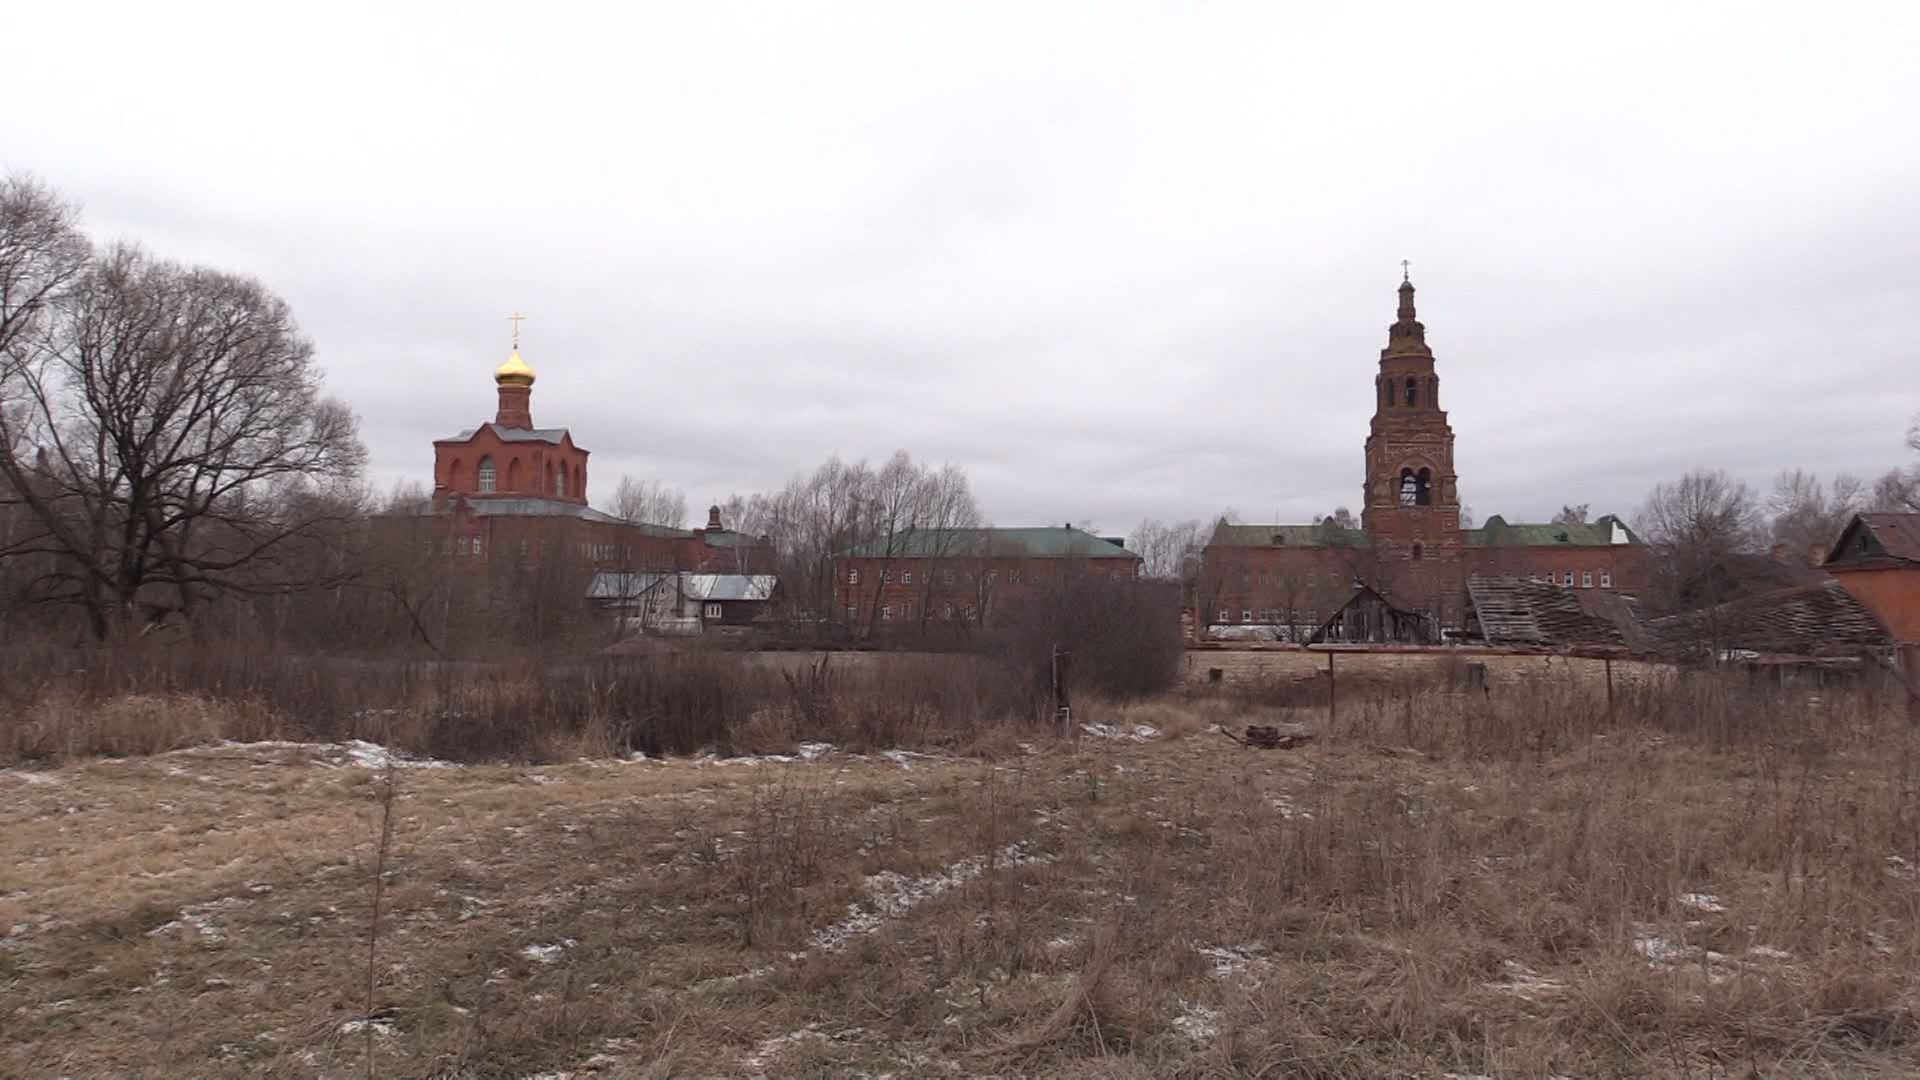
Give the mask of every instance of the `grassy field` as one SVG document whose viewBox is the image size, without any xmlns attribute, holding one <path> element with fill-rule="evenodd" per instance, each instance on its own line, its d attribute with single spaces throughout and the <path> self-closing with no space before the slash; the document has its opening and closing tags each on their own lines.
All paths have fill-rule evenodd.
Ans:
<svg viewBox="0 0 1920 1080">
<path fill-rule="evenodd" d="M 1920 768 L 1905 715 L 1873 703 L 1772 694 L 1762 716 L 1738 700 L 1678 702 L 1621 724 L 1556 712 L 1550 694 L 1500 703 L 1436 691 L 1343 702 L 1339 723 L 1237 699 L 1186 699 L 1085 710 L 1103 733 L 1064 740 L 1037 733 L 979 740 L 968 755 L 845 753 L 816 745 L 775 757 L 386 768 L 377 746 L 230 743 L 0 775 L 0 1075 L 351 1076 L 376 1075 L 902 1075 L 1189 1076 L 1554 1075 L 1911 1075 L 1920 1056 Z M 1293 751 L 1243 750 L 1206 727 L 1291 719 L 1321 723 L 1321 738 Z"/>
</svg>

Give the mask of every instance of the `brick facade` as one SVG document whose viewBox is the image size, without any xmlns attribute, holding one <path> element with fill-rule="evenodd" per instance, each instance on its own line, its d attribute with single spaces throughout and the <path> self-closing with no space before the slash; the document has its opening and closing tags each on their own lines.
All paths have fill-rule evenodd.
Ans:
<svg viewBox="0 0 1920 1080">
<path fill-rule="evenodd" d="M 1205 550 L 1189 602 L 1195 627 L 1241 624 L 1312 628 L 1329 617 L 1365 583 L 1401 609 L 1429 614 L 1436 633 L 1463 625 L 1467 611 L 1466 578 L 1473 574 L 1548 579 L 1578 588 L 1607 588 L 1632 593 L 1645 588 L 1649 567 L 1647 549 L 1614 517 L 1573 525 L 1515 525 L 1496 516 L 1477 529 L 1463 529 L 1452 430 L 1440 398 L 1440 378 L 1415 309 L 1415 287 L 1403 280 L 1396 315 L 1373 382 L 1374 411 L 1364 449 L 1362 509 L 1358 530 L 1333 525 L 1219 525 Z"/>
<path fill-rule="evenodd" d="M 940 625 L 976 625 L 989 622 L 998 608 L 1071 575 L 1095 575 L 1114 580 L 1133 580 L 1139 576 L 1140 557 L 1114 542 L 1069 527 L 1058 528 L 938 530 L 862 545 L 835 557 L 834 620 L 861 631 L 883 632 Z"/>
</svg>

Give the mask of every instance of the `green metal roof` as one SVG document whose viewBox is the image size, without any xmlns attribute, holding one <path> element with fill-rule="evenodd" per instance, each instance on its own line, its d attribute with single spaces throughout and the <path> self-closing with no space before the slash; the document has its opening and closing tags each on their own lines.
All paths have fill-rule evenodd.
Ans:
<svg viewBox="0 0 1920 1080">
<path fill-rule="evenodd" d="M 1511 547 L 1534 546 L 1604 547 L 1613 545 L 1613 526 L 1619 520 L 1609 514 L 1589 523 L 1541 524 L 1509 523 L 1496 514 L 1478 528 L 1465 531 L 1467 545 L 1471 547 Z M 1629 543 L 1641 543 L 1640 538 L 1627 529 Z"/>
<path fill-rule="evenodd" d="M 1345 530 L 1336 525 L 1235 525 L 1222 522 L 1215 527 L 1211 544 L 1224 547 L 1371 547 L 1371 537 L 1359 530 Z"/>
<path fill-rule="evenodd" d="M 842 552 L 842 557 L 883 558 L 1023 557 L 1058 558 L 1115 558 L 1138 559 L 1138 555 L 1115 543 L 1071 527 L 1036 527 L 1032 528 L 1003 528 L 911 530 L 855 547 Z"/>
</svg>

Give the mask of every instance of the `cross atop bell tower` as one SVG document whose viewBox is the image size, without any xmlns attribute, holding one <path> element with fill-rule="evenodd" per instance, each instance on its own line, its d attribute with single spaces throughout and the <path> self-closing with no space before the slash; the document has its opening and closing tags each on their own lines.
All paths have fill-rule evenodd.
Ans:
<svg viewBox="0 0 1920 1080">
<path fill-rule="evenodd" d="M 1375 409 L 1366 446 L 1366 479 L 1362 526 L 1387 548 L 1420 557 L 1430 550 L 1457 549 L 1460 543 L 1458 494 L 1453 466 L 1453 433 L 1439 402 L 1439 381 L 1424 325 L 1418 320 L 1409 263 L 1403 260 L 1395 321 L 1388 328 L 1388 342 L 1381 352 L 1375 384 Z"/>
</svg>

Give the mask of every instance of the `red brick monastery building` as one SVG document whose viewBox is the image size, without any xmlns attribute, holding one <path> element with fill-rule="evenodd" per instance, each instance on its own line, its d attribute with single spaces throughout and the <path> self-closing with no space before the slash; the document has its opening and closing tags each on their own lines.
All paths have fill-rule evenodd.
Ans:
<svg viewBox="0 0 1920 1080">
<path fill-rule="evenodd" d="M 1374 412 L 1365 446 L 1362 512 L 1357 530 L 1328 521 L 1315 525 L 1236 525 L 1220 522 L 1205 549 L 1190 601 L 1195 626 L 1249 625 L 1281 628 L 1276 636 L 1299 640 L 1339 636 L 1330 624 L 1359 598 L 1391 611 L 1389 639 L 1436 641 L 1465 626 L 1469 611 L 1466 583 L 1470 575 L 1551 581 L 1573 589 L 1643 590 L 1649 569 L 1647 549 L 1619 519 L 1609 515 L 1587 524 L 1512 524 L 1495 515 L 1478 528 L 1462 528 L 1452 429 L 1441 405 L 1441 382 L 1423 324 L 1416 318 L 1414 285 L 1403 279 L 1397 312 L 1373 383 Z"/>
<path fill-rule="evenodd" d="M 537 374 L 520 355 L 517 322 L 511 356 L 494 372 L 498 405 L 494 419 L 434 443 L 434 487 L 430 502 L 411 513 L 394 516 L 430 522 L 424 541 L 429 551 L 474 571 L 522 568 L 533 563 L 564 564 L 584 570 L 663 571 L 685 570 L 718 573 L 766 573 L 771 557 L 766 540 L 725 529 L 714 506 L 705 528 L 693 530 L 624 521 L 587 505 L 589 451 L 575 444 L 568 428 L 534 426 L 530 398 Z"/>
</svg>

